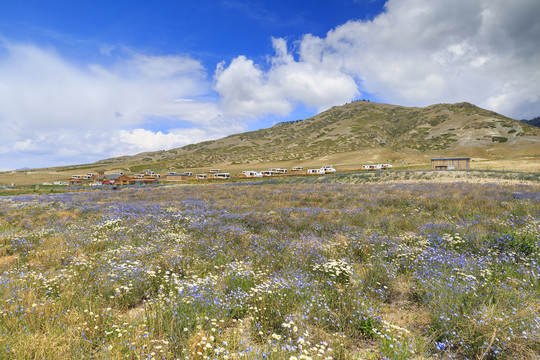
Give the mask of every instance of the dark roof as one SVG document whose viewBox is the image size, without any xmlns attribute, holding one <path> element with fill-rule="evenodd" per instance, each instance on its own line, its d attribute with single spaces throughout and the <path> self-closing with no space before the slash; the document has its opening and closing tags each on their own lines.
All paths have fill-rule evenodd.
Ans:
<svg viewBox="0 0 540 360">
<path fill-rule="evenodd" d="M 105 179 L 112 180 L 114 180 L 122 176 L 121 174 L 107 174 L 109 175 L 105 175 Z"/>
<path fill-rule="evenodd" d="M 110 180 L 115 180 L 123 175 L 120 174 L 107 174 L 102 176 L 98 176 L 94 179 L 99 181 Z"/>
<path fill-rule="evenodd" d="M 470 158 L 468 157 L 449 157 L 447 158 L 431 158 L 432 162 L 434 160 L 470 160 Z"/>
</svg>

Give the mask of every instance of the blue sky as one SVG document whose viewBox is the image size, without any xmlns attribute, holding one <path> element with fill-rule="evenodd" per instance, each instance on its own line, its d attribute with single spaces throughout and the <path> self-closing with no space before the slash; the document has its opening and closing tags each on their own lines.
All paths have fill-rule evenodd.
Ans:
<svg viewBox="0 0 540 360">
<path fill-rule="evenodd" d="M 34 42 L 54 47 L 67 56 L 86 62 L 90 60 L 105 61 L 96 51 L 103 47 L 125 46 L 154 55 L 189 54 L 211 68 L 218 62 L 236 57 L 241 54 L 251 58 L 264 58 L 271 50 L 270 37 L 281 37 L 296 39 L 307 33 L 323 37 L 329 29 L 353 19 L 371 19 L 383 10 L 384 1 L 371 0 L 361 1 L 346 0 L 326 1 L 311 1 L 307 7 L 305 1 L 211 1 L 207 0 L 191 1 L 65 1 L 54 0 L 39 1 L 5 2 L 1 5 L 0 28 L 2 35 L 13 40 Z"/>
<path fill-rule="evenodd" d="M 92 162 L 109 157 L 170 148 L 268 126 L 281 121 L 306 118 L 333 106 L 362 98 L 409 106 L 426 106 L 434 103 L 468 101 L 515 118 L 531 118 L 540 114 L 540 27 L 536 17 L 540 10 L 538 0 L 516 0 L 511 7 L 503 0 L 432 0 L 236 1 L 77 1 L 63 0 L 33 1 L 20 0 L 0 3 L 0 171 L 26 167 L 31 168 Z"/>
</svg>

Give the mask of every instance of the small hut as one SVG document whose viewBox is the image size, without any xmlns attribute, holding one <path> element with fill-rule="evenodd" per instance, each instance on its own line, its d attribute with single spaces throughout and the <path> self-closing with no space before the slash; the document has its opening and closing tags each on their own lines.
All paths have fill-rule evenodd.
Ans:
<svg viewBox="0 0 540 360">
<path fill-rule="evenodd" d="M 470 157 L 454 157 L 452 158 L 431 158 L 431 166 L 432 170 L 469 170 Z"/>
</svg>

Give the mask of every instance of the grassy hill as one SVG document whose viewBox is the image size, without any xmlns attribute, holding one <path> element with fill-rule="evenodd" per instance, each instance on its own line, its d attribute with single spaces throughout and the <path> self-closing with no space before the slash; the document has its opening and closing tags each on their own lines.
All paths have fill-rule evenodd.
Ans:
<svg viewBox="0 0 540 360">
<path fill-rule="evenodd" d="M 216 165 L 259 164 L 311 160 L 331 155 L 355 152 L 388 153 L 416 155 L 450 155 L 454 154 L 485 157 L 517 153 L 524 154 L 538 153 L 537 147 L 540 143 L 540 129 L 467 103 L 433 105 L 423 108 L 407 107 L 359 101 L 341 106 L 336 106 L 309 119 L 278 124 L 270 128 L 233 135 L 217 140 L 198 143 L 175 149 L 104 160 L 97 164 L 130 164 L 159 169 L 192 168 Z"/>
<path fill-rule="evenodd" d="M 177 170 L 201 170 L 216 166 L 233 172 L 248 168 L 261 169 L 271 166 L 292 166 L 296 164 L 314 166 L 331 163 L 357 169 L 362 163 L 377 162 L 390 162 L 399 167 L 429 166 L 429 158 L 435 156 L 469 156 L 478 161 L 505 160 L 510 165 L 516 164 L 515 158 L 529 157 L 532 163 L 538 163 L 537 158 L 540 154 L 540 129 L 533 126 L 478 107 L 469 103 L 439 104 L 423 107 L 408 107 L 361 101 L 334 107 L 315 116 L 304 120 L 280 123 L 270 128 L 237 134 L 215 140 L 197 143 L 174 149 L 108 159 L 89 164 L 55 168 L 53 172 L 94 171 L 98 168 L 111 169 L 120 169 L 133 172 L 148 168 L 158 171 Z"/>
</svg>

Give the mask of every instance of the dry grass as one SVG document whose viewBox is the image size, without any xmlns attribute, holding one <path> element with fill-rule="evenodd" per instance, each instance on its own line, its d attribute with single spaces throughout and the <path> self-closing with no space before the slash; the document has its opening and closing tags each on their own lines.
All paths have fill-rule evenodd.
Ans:
<svg viewBox="0 0 540 360">
<path fill-rule="evenodd" d="M 258 163 L 235 165 L 226 163 L 216 164 L 212 167 L 220 168 L 224 172 L 229 172 L 233 176 L 238 176 L 243 170 L 254 170 L 259 171 L 271 168 L 286 168 L 290 169 L 294 166 L 302 166 L 306 169 L 320 167 L 324 165 L 333 165 L 339 172 L 356 171 L 366 164 L 390 163 L 397 169 L 426 170 L 431 168 L 430 157 L 451 156 L 453 154 L 435 154 L 431 156 L 424 154 L 414 154 L 383 149 L 376 150 L 366 150 L 337 154 L 327 155 L 311 160 L 278 162 Z M 484 152 L 476 152 L 470 164 L 471 169 L 486 170 L 529 172 L 540 172 L 540 156 L 522 155 L 516 155 L 509 158 L 492 158 Z M 0 185 L 8 186 L 12 184 L 28 186 L 50 182 L 67 180 L 74 172 L 55 172 L 35 170 L 31 172 L 0 172 Z M 197 173 L 206 173 L 208 168 L 183 169 Z M 42 185 L 39 191 L 48 191 Z M 288 175 L 296 175 L 293 171 Z M 9 190 L 5 188 L 4 192 Z"/>
</svg>

